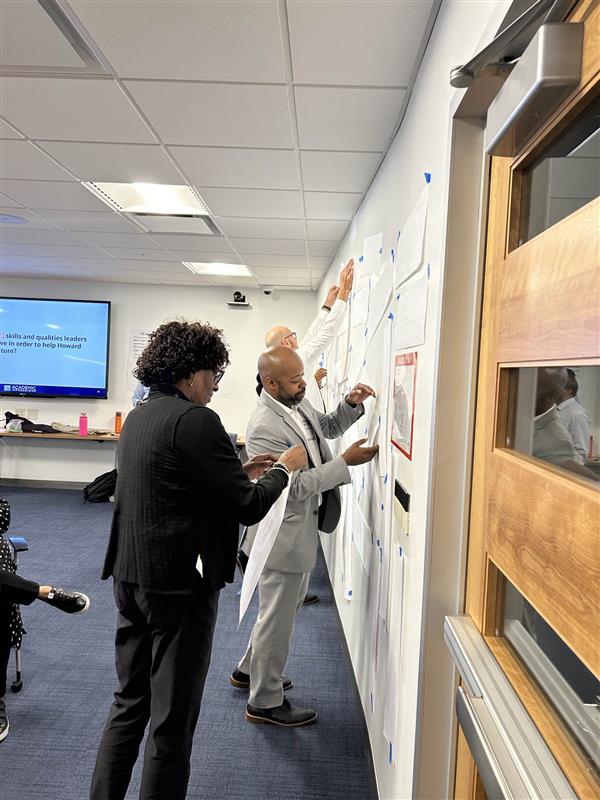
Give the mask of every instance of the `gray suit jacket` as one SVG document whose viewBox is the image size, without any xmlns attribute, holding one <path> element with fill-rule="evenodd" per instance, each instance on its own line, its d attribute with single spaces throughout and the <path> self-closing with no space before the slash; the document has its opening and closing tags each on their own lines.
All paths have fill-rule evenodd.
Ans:
<svg viewBox="0 0 600 800">
<path fill-rule="evenodd" d="M 297 409 L 307 418 L 314 428 L 322 461 L 321 465 L 313 464 L 309 455 L 309 465 L 292 475 L 288 500 L 282 525 L 266 565 L 270 569 L 286 572 L 309 572 L 315 567 L 318 542 L 318 530 L 331 533 L 338 524 L 341 508 L 339 486 L 351 482 L 349 469 L 342 457 L 333 458 L 326 439 L 338 438 L 365 413 L 363 404 L 353 408 L 343 401 L 331 414 L 319 413 L 305 398 Z M 249 457 L 266 452 L 279 454 L 290 447 L 299 444 L 306 446 L 304 436 L 288 413 L 263 390 L 248 425 L 246 439 L 246 447 Z M 318 506 L 318 495 L 322 494 L 322 505 Z"/>
</svg>

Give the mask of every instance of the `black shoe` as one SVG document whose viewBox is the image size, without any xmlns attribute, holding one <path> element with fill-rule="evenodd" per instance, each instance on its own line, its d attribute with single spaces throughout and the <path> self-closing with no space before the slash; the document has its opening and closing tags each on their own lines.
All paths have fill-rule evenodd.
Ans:
<svg viewBox="0 0 600 800">
<path fill-rule="evenodd" d="M 89 608 L 90 600 L 88 596 L 79 592 L 67 592 L 60 588 L 56 589 L 52 587 L 50 592 L 46 598 L 40 598 L 49 604 L 69 614 L 83 613 Z"/>
<path fill-rule="evenodd" d="M 233 671 L 230 677 L 230 684 L 236 688 L 249 690 L 250 686 L 250 676 L 237 668 L 233 670 Z M 293 682 L 288 678 L 282 677 L 283 689 L 285 691 L 293 687 Z"/>
<path fill-rule="evenodd" d="M 7 736 L 9 732 L 9 721 L 6 713 L 6 709 L 5 705 L 4 700 L 0 699 L 0 741 L 3 741 Z"/>
<path fill-rule="evenodd" d="M 242 576 L 244 576 L 247 565 L 249 558 L 244 552 L 243 550 L 239 549 L 236 558 L 236 562 Z"/>
<path fill-rule="evenodd" d="M 319 602 L 319 596 L 316 594 L 312 594 L 307 592 L 303 601 L 303 605 L 308 605 L 313 604 Z"/>
<path fill-rule="evenodd" d="M 282 705 L 268 709 L 255 708 L 248 703 L 245 714 L 245 719 L 250 722 L 256 723 L 271 724 L 286 727 L 295 727 L 307 725 L 316 721 L 317 717 L 317 712 L 312 709 L 291 706 L 287 699 L 284 699 Z"/>
</svg>

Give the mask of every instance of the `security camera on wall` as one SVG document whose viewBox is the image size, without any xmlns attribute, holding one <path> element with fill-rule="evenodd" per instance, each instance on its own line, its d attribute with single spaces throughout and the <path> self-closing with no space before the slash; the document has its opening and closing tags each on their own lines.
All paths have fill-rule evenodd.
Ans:
<svg viewBox="0 0 600 800">
<path fill-rule="evenodd" d="M 263 287 L 263 293 L 268 296 L 270 296 L 273 292 L 273 288 L 271 287 Z"/>
<path fill-rule="evenodd" d="M 235 307 L 250 308 L 250 303 L 247 302 L 244 294 L 236 289 L 233 294 L 233 301 L 228 302 L 228 307 Z"/>
</svg>

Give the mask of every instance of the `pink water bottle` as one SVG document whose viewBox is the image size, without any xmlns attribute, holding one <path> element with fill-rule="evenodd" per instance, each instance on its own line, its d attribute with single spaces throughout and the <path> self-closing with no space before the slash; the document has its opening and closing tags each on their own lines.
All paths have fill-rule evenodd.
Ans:
<svg viewBox="0 0 600 800">
<path fill-rule="evenodd" d="M 88 436 L 88 420 L 86 412 L 81 412 L 79 419 L 79 434 L 82 436 Z"/>
</svg>

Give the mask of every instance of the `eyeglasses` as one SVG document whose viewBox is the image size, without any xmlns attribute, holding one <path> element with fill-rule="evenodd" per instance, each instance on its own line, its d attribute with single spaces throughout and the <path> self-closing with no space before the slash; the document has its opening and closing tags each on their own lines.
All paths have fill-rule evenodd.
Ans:
<svg viewBox="0 0 600 800">
<path fill-rule="evenodd" d="M 296 332 L 292 332 L 286 336 L 281 340 L 281 344 L 282 344 L 289 339 L 293 338 L 297 340 L 297 336 Z"/>
<path fill-rule="evenodd" d="M 214 370 L 214 384 L 218 384 L 224 375 L 225 374 L 224 370 Z"/>
</svg>

